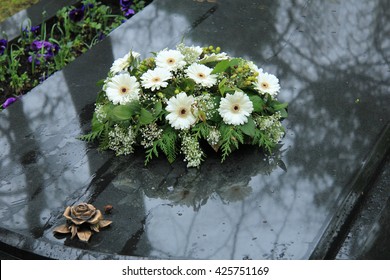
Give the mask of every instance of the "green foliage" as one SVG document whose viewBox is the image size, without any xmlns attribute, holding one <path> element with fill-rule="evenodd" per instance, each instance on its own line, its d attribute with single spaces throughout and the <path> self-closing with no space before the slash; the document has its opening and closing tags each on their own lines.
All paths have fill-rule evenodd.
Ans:
<svg viewBox="0 0 390 280">
<path fill-rule="evenodd" d="M 222 124 L 220 128 L 221 136 L 221 148 L 220 146 L 222 153 L 222 163 L 226 158 L 234 149 L 238 149 L 240 143 L 243 144 L 244 142 L 244 136 L 240 130 L 237 130 L 237 128 L 233 126 L 229 125 Z"/>
<path fill-rule="evenodd" d="M 177 143 L 177 132 L 168 126 L 164 131 L 160 139 L 154 141 L 153 146 L 154 147 L 152 147 L 146 151 L 146 153 L 145 166 L 153 157 L 153 155 L 157 157 L 159 156 L 158 149 L 160 149 L 165 154 L 169 162 L 172 163 L 175 161 L 177 154 L 176 141 Z"/>
<path fill-rule="evenodd" d="M 211 73 L 212 74 L 216 74 L 224 72 L 229 68 L 233 67 L 239 64 L 240 60 L 241 59 L 235 58 L 230 60 L 229 59 L 221 61 L 216 65 Z"/>
<path fill-rule="evenodd" d="M 247 123 L 243 124 L 244 125 L 239 126 L 239 129 L 245 134 L 251 137 L 254 137 L 256 130 L 256 126 L 255 122 L 254 122 L 252 117 L 248 117 L 248 119 Z"/>
<path fill-rule="evenodd" d="M 201 122 L 197 124 L 192 128 L 192 132 L 193 132 L 195 137 L 199 139 L 207 139 L 210 133 L 210 129 L 209 125 L 205 122 Z"/>
<path fill-rule="evenodd" d="M 262 98 L 258 95 L 250 95 L 249 98 L 253 104 L 254 112 L 259 113 L 263 111 L 264 104 L 265 104 Z"/>
<path fill-rule="evenodd" d="M 142 125 L 146 125 L 152 123 L 154 121 L 154 117 L 152 113 L 147 110 L 143 108 L 141 108 L 140 113 L 139 123 Z"/>
</svg>

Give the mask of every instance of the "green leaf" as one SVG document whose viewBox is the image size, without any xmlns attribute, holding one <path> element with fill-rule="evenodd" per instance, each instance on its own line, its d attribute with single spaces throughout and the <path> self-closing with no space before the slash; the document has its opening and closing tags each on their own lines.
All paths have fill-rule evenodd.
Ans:
<svg viewBox="0 0 390 280">
<path fill-rule="evenodd" d="M 133 116 L 139 113 L 140 111 L 140 104 L 137 102 L 132 102 L 132 103 L 125 105 L 119 105 L 114 107 L 110 113 L 110 114 L 113 119 L 113 120 L 120 121 L 128 120 Z"/>
<path fill-rule="evenodd" d="M 250 98 L 250 99 L 253 104 L 254 112 L 256 112 L 258 113 L 263 111 L 263 105 L 265 104 L 263 100 L 260 96 L 256 95 L 252 95 L 248 97 Z"/>
<path fill-rule="evenodd" d="M 143 108 L 141 108 L 140 116 L 139 121 L 141 125 L 143 125 L 150 124 L 154 119 L 153 114 L 147 110 Z"/>
<path fill-rule="evenodd" d="M 92 125 L 92 131 L 96 131 L 104 129 L 103 128 L 104 124 L 98 121 L 96 115 L 96 113 L 93 114 L 92 123 L 91 121 Z"/>
<path fill-rule="evenodd" d="M 239 126 L 239 127 L 243 133 L 251 137 L 253 137 L 255 135 L 256 125 L 252 118 L 250 117 L 249 116 L 247 123 L 243 124 L 245 125 Z"/>
<path fill-rule="evenodd" d="M 222 96 L 223 96 L 225 92 L 225 87 L 226 89 L 225 85 L 227 81 L 227 78 L 223 78 L 225 79 L 222 79 L 220 83 L 218 85 L 219 90 Z"/>
<path fill-rule="evenodd" d="M 155 103 L 154 108 L 154 117 L 158 117 L 162 110 L 162 105 L 161 101 L 157 101 L 159 102 Z"/>
<path fill-rule="evenodd" d="M 225 60 L 221 61 L 216 65 L 211 73 L 211 74 L 215 74 L 223 72 L 229 67 L 230 61 L 231 60 Z"/>
<path fill-rule="evenodd" d="M 240 60 L 241 59 L 236 58 L 235 59 L 227 60 L 220 61 L 214 68 L 211 74 L 215 74 L 224 72 L 227 68 L 232 67 L 233 67 L 239 64 Z"/>
<path fill-rule="evenodd" d="M 285 103 L 278 103 L 273 106 L 276 111 L 281 111 L 279 110 L 284 109 L 288 107 L 288 103 L 287 102 Z"/>
<path fill-rule="evenodd" d="M 130 119 L 133 115 L 133 113 L 127 105 L 120 105 L 115 107 L 114 107 L 112 111 L 111 112 L 112 117 L 116 120 L 120 121 L 122 120 L 126 120 Z"/>
<path fill-rule="evenodd" d="M 288 117 L 288 114 L 286 109 L 282 109 L 280 110 L 281 116 L 281 117 L 285 119 L 286 118 Z"/>
</svg>

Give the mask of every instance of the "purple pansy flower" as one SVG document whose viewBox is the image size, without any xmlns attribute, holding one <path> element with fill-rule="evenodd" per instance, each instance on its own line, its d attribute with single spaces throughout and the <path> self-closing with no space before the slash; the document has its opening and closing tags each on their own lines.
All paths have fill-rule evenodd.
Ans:
<svg viewBox="0 0 390 280">
<path fill-rule="evenodd" d="M 38 25 L 36 26 L 32 26 L 30 29 L 30 30 L 26 27 L 23 28 L 22 32 L 23 36 L 28 37 L 30 32 L 32 34 L 35 36 L 37 36 L 40 30 L 40 26 Z"/>
<path fill-rule="evenodd" d="M 72 21 L 77 22 L 81 21 L 84 17 L 85 13 L 85 7 L 83 4 L 80 8 L 76 8 L 71 10 L 68 15 L 69 15 L 69 17 Z"/>
<path fill-rule="evenodd" d="M 123 7 L 128 7 L 133 4 L 133 1 L 131 0 L 120 0 L 120 5 Z"/>
<path fill-rule="evenodd" d="M 6 100 L 2 105 L 3 109 L 7 108 L 9 106 L 16 101 L 17 101 L 17 98 L 13 97 L 9 97 L 11 98 L 7 98 Z"/>
<path fill-rule="evenodd" d="M 123 6 L 122 11 L 124 12 L 124 16 L 127 17 L 128 17 L 135 14 L 135 11 L 133 9 L 129 8 L 124 8 Z"/>
<path fill-rule="evenodd" d="M 52 44 L 50 42 L 46 41 L 33 41 L 30 46 L 30 49 L 34 51 L 37 51 L 42 49 L 43 48 L 47 49 L 45 48 L 51 47 Z"/>
<path fill-rule="evenodd" d="M 39 58 L 42 57 L 42 54 L 38 53 L 39 54 L 30 55 L 28 58 L 28 62 L 32 63 L 32 62 L 34 58 L 34 64 L 39 65 L 41 64 L 41 60 L 40 62 Z"/>
<path fill-rule="evenodd" d="M 41 61 L 40 59 L 42 56 L 47 60 L 52 59 L 58 52 L 60 48 L 58 44 L 47 42 L 49 41 L 35 41 L 31 43 L 30 48 L 35 53 L 28 57 L 28 61 L 32 64 L 33 59 L 35 64 L 40 65 Z"/>
<path fill-rule="evenodd" d="M 0 39 L 0 55 L 3 55 L 7 47 L 8 41 L 5 39 Z"/>
</svg>

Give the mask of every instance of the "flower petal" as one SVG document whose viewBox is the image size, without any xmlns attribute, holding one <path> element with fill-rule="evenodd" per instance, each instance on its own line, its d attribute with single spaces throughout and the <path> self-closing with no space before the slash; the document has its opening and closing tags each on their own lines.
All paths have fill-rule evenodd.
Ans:
<svg viewBox="0 0 390 280">
<path fill-rule="evenodd" d="M 55 228 L 54 228 L 53 232 L 56 233 L 66 234 L 71 232 L 70 228 L 67 224 L 63 224 L 63 225 L 58 226 Z"/>
<path fill-rule="evenodd" d="M 112 222 L 113 221 L 107 220 L 100 220 L 99 223 L 99 227 L 102 228 L 109 226 Z"/>
<path fill-rule="evenodd" d="M 72 224 L 71 227 L 71 232 L 72 234 L 71 239 L 73 239 L 76 235 L 78 230 L 78 226 Z"/>
<path fill-rule="evenodd" d="M 103 219 L 103 216 L 100 210 L 97 210 L 95 215 L 92 219 L 87 222 L 90 224 L 96 224 L 100 221 L 99 220 Z"/>
<path fill-rule="evenodd" d="M 88 242 L 88 241 L 92 235 L 92 232 L 89 230 L 81 230 L 83 231 L 78 231 L 77 234 L 78 238 L 82 241 Z"/>
</svg>

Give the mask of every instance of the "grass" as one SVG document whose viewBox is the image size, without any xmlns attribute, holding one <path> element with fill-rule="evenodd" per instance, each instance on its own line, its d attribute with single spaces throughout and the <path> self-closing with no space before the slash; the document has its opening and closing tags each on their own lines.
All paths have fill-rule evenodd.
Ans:
<svg viewBox="0 0 390 280">
<path fill-rule="evenodd" d="M 29 7 L 30 6 L 39 2 L 39 0 L 10 0 L 6 1 L 0 1 L 2 2 L 0 6 L 0 22 L 4 21 L 4 20 L 20 11 Z"/>
</svg>

